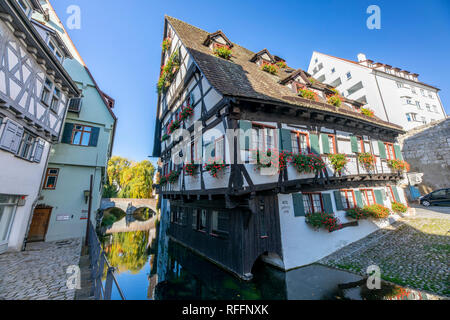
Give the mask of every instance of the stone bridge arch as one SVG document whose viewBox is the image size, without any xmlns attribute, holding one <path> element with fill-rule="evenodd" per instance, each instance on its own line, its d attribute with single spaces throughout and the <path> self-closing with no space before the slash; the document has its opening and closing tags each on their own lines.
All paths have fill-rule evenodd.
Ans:
<svg viewBox="0 0 450 320">
<path fill-rule="evenodd" d="M 113 198 L 102 198 L 100 208 L 101 212 L 111 208 L 118 208 L 124 211 L 128 215 L 132 215 L 137 210 L 144 207 L 149 208 L 156 213 L 157 211 L 157 199 L 135 199 Z"/>
</svg>

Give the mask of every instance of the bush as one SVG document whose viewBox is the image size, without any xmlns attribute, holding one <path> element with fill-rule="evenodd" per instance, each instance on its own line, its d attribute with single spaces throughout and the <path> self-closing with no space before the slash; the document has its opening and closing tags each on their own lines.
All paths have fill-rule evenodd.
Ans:
<svg viewBox="0 0 450 320">
<path fill-rule="evenodd" d="M 388 217 L 390 213 L 389 209 L 379 204 L 375 204 L 373 205 L 364 207 L 364 210 L 367 211 L 370 216 L 377 219 L 384 219 Z"/>
<path fill-rule="evenodd" d="M 325 228 L 330 232 L 334 231 L 339 230 L 342 226 L 339 221 L 334 215 L 334 214 L 328 213 L 318 212 L 314 213 L 309 213 L 305 214 L 306 222 L 312 226 L 317 229 L 323 227 Z"/>
<path fill-rule="evenodd" d="M 407 210 L 407 206 L 403 205 L 402 203 L 396 202 L 392 202 L 392 210 L 397 213 L 405 213 Z"/>
<path fill-rule="evenodd" d="M 347 209 L 346 211 L 346 215 L 349 217 L 357 220 L 364 219 L 368 218 L 370 215 L 370 213 L 364 209 L 363 208 L 355 207 L 356 208 Z"/>
</svg>

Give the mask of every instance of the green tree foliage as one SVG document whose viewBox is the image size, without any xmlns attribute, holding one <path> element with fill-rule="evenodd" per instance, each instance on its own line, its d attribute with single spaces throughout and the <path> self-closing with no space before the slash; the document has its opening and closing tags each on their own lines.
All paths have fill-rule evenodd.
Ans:
<svg viewBox="0 0 450 320">
<path fill-rule="evenodd" d="M 118 156 L 113 156 L 108 163 L 108 183 L 104 189 L 104 197 L 111 197 L 115 195 L 121 198 L 125 198 L 144 199 L 152 197 L 152 191 L 153 177 L 155 172 L 155 168 L 150 161 L 146 160 L 139 162 L 134 162 Z"/>
</svg>

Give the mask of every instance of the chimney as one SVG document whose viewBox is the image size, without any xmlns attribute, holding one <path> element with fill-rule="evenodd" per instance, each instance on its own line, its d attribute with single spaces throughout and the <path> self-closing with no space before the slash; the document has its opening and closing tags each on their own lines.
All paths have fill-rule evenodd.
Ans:
<svg viewBox="0 0 450 320">
<path fill-rule="evenodd" d="M 361 62 L 367 60 L 366 55 L 362 53 L 360 53 L 357 55 L 358 61 L 359 62 Z"/>
</svg>

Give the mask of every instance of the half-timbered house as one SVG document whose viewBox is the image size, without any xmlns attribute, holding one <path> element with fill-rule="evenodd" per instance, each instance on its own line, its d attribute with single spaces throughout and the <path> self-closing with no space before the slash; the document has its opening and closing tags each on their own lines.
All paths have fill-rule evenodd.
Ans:
<svg viewBox="0 0 450 320">
<path fill-rule="evenodd" d="M 250 278 L 253 264 L 259 257 L 285 270 L 309 264 L 378 229 L 381 222 L 369 220 L 356 221 L 346 216 L 345 209 L 377 204 L 389 207 L 393 201 L 406 203 L 402 190 L 396 187 L 402 175 L 388 165 L 389 160 L 402 157 L 399 147 L 395 143 L 396 136 L 403 132 L 400 127 L 361 112 L 362 104 L 339 96 L 332 87 L 316 81 L 305 71 L 289 67 L 288 62 L 265 49 L 255 53 L 234 43 L 221 31 L 209 33 L 174 18 L 166 17 L 160 75 L 154 153 L 161 161 L 158 191 L 161 198 L 162 232 L 167 231 L 171 239 L 184 245 L 242 278 Z M 340 220 L 343 228 L 333 232 L 315 229 L 305 222 L 307 214 L 314 212 L 334 213 Z M 289 160 L 284 167 L 277 153 L 291 157 L 305 155 L 311 159 L 321 159 L 325 165 L 323 169 L 300 170 Z M 344 154 L 348 162 L 342 170 L 337 171 L 331 161 L 334 154 Z M 262 163 L 261 154 L 267 155 L 268 149 L 277 155 L 277 165 Z M 362 153 L 374 157 L 373 167 L 368 168 L 358 159 Z"/>
<path fill-rule="evenodd" d="M 0 2 L 0 253 L 8 249 L 20 251 L 29 225 L 31 213 L 39 197 L 40 186 L 43 178 L 51 146 L 59 141 L 67 110 L 66 106 L 70 98 L 79 96 L 80 92 L 61 64 L 63 60 L 69 53 L 62 48 L 58 42 L 52 42 L 53 47 L 43 39 L 40 32 L 31 21 L 32 11 L 43 11 L 40 2 L 35 0 L 6 0 Z"/>
</svg>

